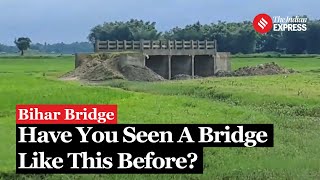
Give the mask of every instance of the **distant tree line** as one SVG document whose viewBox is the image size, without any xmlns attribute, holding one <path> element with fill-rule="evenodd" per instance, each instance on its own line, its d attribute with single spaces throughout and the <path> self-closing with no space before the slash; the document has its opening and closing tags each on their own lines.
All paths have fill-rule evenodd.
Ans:
<svg viewBox="0 0 320 180">
<path fill-rule="evenodd" d="M 49 44 L 42 44 L 38 43 L 34 44 L 31 45 L 30 49 L 40 51 L 38 52 L 52 53 L 67 54 L 71 54 L 79 52 L 91 52 L 93 51 L 93 47 L 91 43 L 87 42 L 77 42 L 69 44 L 66 44 L 62 42 L 61 43 Z"/>
<path fill-rule="evenodd" d="M 123 22 L 124 21 L 106 22 L 92 28 L 88 36 L 89 42 L 77 42 L 69 44 L 62 43 L 50 44 L 30 44 L 29 49 L 42 53 L 48 53 L 71 54 L 78 52 L 93 52 L 93 43 L 97 40 L 139 40 L 143 39 L 148 40 L 157 40 L 161 39 L 178 40 L 217 40 L 218 44 L 218 51 L 226 51 L 234 54 L 239 53 L 247 54 L 252 53 L 271 52 L 275 52 L 291 54 L 320 54 L 320 20 L 309 20 L 307 26 L 307 32 L 292 32 L 286 31 L 284 32 L 274 31 L 261 35 L 254 30 L 250 21 L 238 22 L 224 22 L 220 21 L 216 23 L 206 24 L 202 24 L 199 22 L 181 27 L 177 27 L 165 32 L 160 32 L 156 27 L 156 23 L 142 20 L 133 19 Z M 27 39 L 19 39 L 15 41 L 17 47 L 13 46 L 0 45 L 0 52 L 15 53 L 25 51 Z"/>
<path fill-rule="evenodd" d="M 19 51 L 17 47 L 15 46 L 11 46 L 0 44 L 0 53 L 17 53 Z"/>
<path fill-rule="evenodd" d="M 96 39 L 101 40 L 138 40 L 142 39 L 151 40 L 165 39 L 176 40 L 217 40 L 218 44 L 218 51 L 227 51 L 233 53 L 242 53 L 246 54 L 250 53 L 271 52 L 276 52 L 292 54 L 298 54 L 307 53 L 311 54 L 320 53 L 320 20 L 312 20 L 308 22 L 307 28 L 308 28 L 306 32 L 294 32 L 284 31 L 286 32 L 272 31 L 263 35 L 260 34 L 255 31 L 252 26 L 252 22 L 247 21 L 236 23 L 221 22 L 209 24 L 202 24 L 199 22 L 183 27 L 177 27 L 165 32 L 161 32 L 156 29 L 156 22 L 145 22 L 141 20 L 132 19 L 125 22 L 107 22 L 101 25 L 98 25 L 91 29 L 91 31 L 88 37 L 89 41 L 94 42 Z"/>
<path fill-rule="evenodd" d="M 66 44 L 62 42 L 62 43 L 47 44 L 47 43 L 42 44 L 40 43 L 30 44 L 29 48 L 28 46 L 29 51 L 31 51 L 34 53 L 44 53 L 51 54 L 49 53 L 60 54 L 71 54 L 79 52 L 85 52 L 83 53 L 89 52 L 93 52 L 93 47 L 91 43 L 89 42 L 77 42 L 69 44 Z M 1 44 L 0 45 L 0 52 L 11 53 L 13 53 L 22 52 L 20 48 L 18 48 L 18 42 L 17 40 L 16 46 L 9 46 Z"/>
</svg>

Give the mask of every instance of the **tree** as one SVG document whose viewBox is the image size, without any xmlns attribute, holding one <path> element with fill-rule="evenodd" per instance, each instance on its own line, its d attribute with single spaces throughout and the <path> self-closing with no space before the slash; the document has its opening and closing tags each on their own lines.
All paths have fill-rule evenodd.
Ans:
<svg viewBox="0 0 320 180">
<path fill-rule="evenodd" d="M 161 34 L 155 27 L 156 23 L 154 22 L 145 22 L 141 20 L 131 19 L 130 21 L 124 22 L 119 21 L 111 22 L 106 22 L 102 25 L 98 25 L 91 29 L 91 31 L 88 37 L 89 41 L 93 43 L 97 40 L 105 41 L 106 40 L 142 40 L 140 39 L 156 40 L 160 38 Z"/>
<path fill-rule="evenodd" d="M 319 54 L 320 52 L 320 20 L 315 20 L 317 21 L 310 21 L 308 24 L 308 32 L 306 36 L 306 48 L 308 53 L 313 54 Z"/>
<path fill-rule="evenodd" d="M 164 39 L 177 40 L 203 40 L 205 39 L 204 34 L 203 24 L 202 26 L 199 21 L 195 23 L 190 25 L 188 25 L 183 28 L 176 27 L 169 31 L 165 32 L 164 37 L 166 38 Z"/>
<path fill-rule="evenodd" d="M 16 38 L 14 42 L 19 50 L 21 51 L 21 56 L 25 55 L 24 54 L 24 51 L 28 49 L 29 47 L 30 49 L 31 40 L 29 38 L 25 37 L 20 37 L 19 39 L 18 37 L 18 41 Z"/>
<path fill-rule="evenodd" d="M 257 41 L 257 52 L 281 52 L 281 48 L 279 46 L 279 39 L 280 41 L 284 33 L 277 31 L 273 31 L 273 30 L 266 34 L 258 34 Z"/>
</svg>

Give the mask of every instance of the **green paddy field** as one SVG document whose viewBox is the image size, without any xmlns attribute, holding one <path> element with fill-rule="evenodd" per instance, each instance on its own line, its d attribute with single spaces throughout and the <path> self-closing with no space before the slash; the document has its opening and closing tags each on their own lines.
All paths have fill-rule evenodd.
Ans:
<svg viewBox="0 0 320 180">
<path fill-rule="evenodd" d="M 232 67 L 235 69 L 243 66 L 259 64 L 272 61 L 282 66 L 300 71 L 294 74 L 244 77 L 210 78 L 180 81 L 172 81 L 148 83 L 144 82 L 111 81 L 99 84 L 89 85 L 72 81 L 60 81 L 58 77 L 74 68 L 74 57 L 0 57 L 0 179 L 126 179 L 188 179 L 192 180 L 205 179 L 320 179 L 320 57 L 300 58 L 232 58 Z M 151 123 L 183 123 L 187 124 L 198 123 L 273 123 L 275 130 L 275 142 L 273 148 L 205 148 L 204 157 L 204 174 L 200 175 L 118 175 L 15 175 L 15 108 L 15 104 L 118 104 L 118 123 Z"/>
</svg>

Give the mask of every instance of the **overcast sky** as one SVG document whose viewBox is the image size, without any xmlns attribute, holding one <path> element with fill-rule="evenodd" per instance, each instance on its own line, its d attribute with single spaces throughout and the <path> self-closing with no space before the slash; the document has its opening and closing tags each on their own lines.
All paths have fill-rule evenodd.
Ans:
<svg viewBox="0 0 320 180">
<path fill-rule="evenodd" d="M 157 22 L 157 28 L 160 30 L 167 30 L 175 26 L 183 26 L 198 21 L 205 23 L 217 22 L 218 20 L 229 21 L 239 21 L 248 20 L 252 21 L 255 16 L 260 13 L 267 13 L 271 16 L 282 16 L 307 15 L 311 18 L 316 18 L 320 19 L 320 12 L 318 9 L 320 6 L 320 0 L 0 0 L 0 43 L 12 45 L 14 38 L 24 36 L 30 37 L 33 42 L 48 43 L 52 43 L 63 42 L 68 43 L 78 41 L 87 41 L 86 37 L 92 27 L 103 22 L 119 20 L 124 21 L 134 18 Z"/>
</svg>

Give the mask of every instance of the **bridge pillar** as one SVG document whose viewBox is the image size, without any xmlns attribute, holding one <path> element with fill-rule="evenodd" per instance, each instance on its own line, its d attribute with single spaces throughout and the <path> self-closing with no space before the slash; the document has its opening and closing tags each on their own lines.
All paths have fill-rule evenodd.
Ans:
<svg viewBox="0 0 320 180">
<path fill-rule="evenodd" d="M 168 79 L 171 80 L 171 55 L 169 55 L 168 58 Z"/>
<path fill-rule="evenodd" d="M 192 64 L 192 77 L 194 80 L 195 72 L 194 59 L 194 55 L 190 56 L 193 58 L 191 58 Z"/>
</svg>

